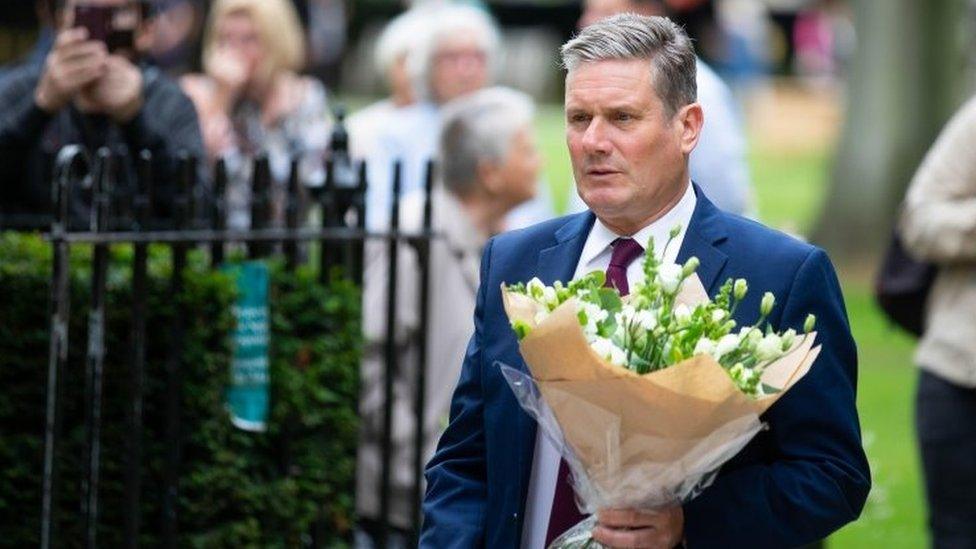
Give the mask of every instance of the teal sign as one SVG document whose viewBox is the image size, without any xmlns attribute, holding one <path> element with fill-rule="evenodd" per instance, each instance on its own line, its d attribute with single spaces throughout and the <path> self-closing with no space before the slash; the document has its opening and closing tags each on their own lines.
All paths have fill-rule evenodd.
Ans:
<svg viewBox="0 0 976 549">
<path fill-rule="evenodd" d="M 269 370 L 268 347 L 270 330 L 268 300 L 269 274 L 267 266 L 259 261 L 224 266 L 224 271 L 234 275 L 238 291 L 238 299 L 234 309 L 236 328 L 233 334 L 234 344 L 230 383 L 227 393 L 227 403 L 233 424 L 240 429 L 251 431 L 265 431 L 269 408 Z"/>
</svg>

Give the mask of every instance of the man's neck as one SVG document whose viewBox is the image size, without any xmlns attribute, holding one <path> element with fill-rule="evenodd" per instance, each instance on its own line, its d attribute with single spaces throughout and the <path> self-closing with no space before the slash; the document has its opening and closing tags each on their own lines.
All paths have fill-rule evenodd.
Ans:
<svg viewBox="0 0 976 549">
<path fill-rule="evenodd" d="M 681 201 L 691 184 L 690 180 L 686 180 L 686 184 L 681 186 L 673 195 L 669 196 L 662 207 L 658 208 L 655 212 L 644 217 L 635 220 L 631 219 L 618 218 L 614 219 L 606 218 L 600 218 L 604 225 L 615 233 L 621 236 L 631 236 L 663 217 L 675 207 Z"/>
</svg>

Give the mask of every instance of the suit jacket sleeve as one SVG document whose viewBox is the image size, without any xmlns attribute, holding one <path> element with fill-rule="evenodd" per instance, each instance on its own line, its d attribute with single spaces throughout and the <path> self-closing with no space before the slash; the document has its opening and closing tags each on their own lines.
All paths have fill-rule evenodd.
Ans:
<svg viewBox="0 0 976 549">
<path fill-rule="evenodd" d="M 481 284 L 477 296 L 474 320 L 475 330 L 466 351 L 458 384 L 453 395 L 449 424 L 439 442 L 437 451 L 426 467 L 427 489 L 423 505 L 424 519 L 419 544 L 420 548 L 470 548 L 483 546 L 486 506 L 486 473 L 482 383 L 484 322 L 486 289 L 490 283 L 489 270 L 492 244 L 490 240 L 483 255 L 480 276 Z"/>
<path fill-rule="evenodd" d="M 870 488 L 870 474 L 861 443 L 859 425 L 855 405 L 856 383 L 856 348 L 850 332 L 840 288 L 832 266 L 824 251 L 814 248 L 800 265 L 784 303 L 778 329 L 801 328 L 808 312 L 817 315 L 818 343 L 822 345 L 821 353 L 809 373 L 773 406 L 763 418 L 769 425 L 771 454 L 764 464 L 744 466 L 721 475 L 714 484 L 684 506 L 686 539 L 688 548 L 746 546 L 756 548 L 794 547 L 819 540 L 859 516 Z"/>
</svg>

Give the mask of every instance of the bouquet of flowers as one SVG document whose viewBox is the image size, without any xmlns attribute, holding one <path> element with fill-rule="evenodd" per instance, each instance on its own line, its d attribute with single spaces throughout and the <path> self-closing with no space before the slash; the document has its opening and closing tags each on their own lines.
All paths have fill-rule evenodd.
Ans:
<svg viewBox="0 0 976 549">
<path fill-rule="evenodd" d="M 762 298 L 757 324 L 739 327 L 732 318 L 749 289 L 745 279 L 728 280 L 711 300 L 695 273 L 699 261 L 693 257 L 683 265 L 665 264 L 656 259 L 651 240 L 643 263 L 644 281 L 635 285 L 630 295 L 622 297 L 616 289 L 605 287 L 604 273 L 594 272 L 567 284 L 556 281 L 551 287 L 536 279 L 502 288 L 505 307 L 531 375 L 502 364 L 502 372 L 519 402 L 532 417 L 569 464 L 580 509 L 591 514 L 602 508 L 656 508 L 689 500 L 710 484 L 719 468 L 741 450 L 763 426 L 758 417 L 809 370 L 820 350 L 813 346 L 815 317 L 808 316 L 802 336 L 793 330 L 777 332 L 767 321 L 776 299 L 768 291 Z M 597 547 L 589 535 L 596 518 L 590 517 L 559 537 L 550 547 Z"/>
</svg>

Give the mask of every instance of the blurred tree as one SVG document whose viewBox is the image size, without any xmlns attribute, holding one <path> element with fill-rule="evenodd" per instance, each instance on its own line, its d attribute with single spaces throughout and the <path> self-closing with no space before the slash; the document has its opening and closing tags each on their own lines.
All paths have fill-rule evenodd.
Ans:
<svg viewBox="0 0 976 549">
<path fill-rule="evenodd" d="M 943 125 L 969 90 L 969 65 L 967 56 L 972 36 L 968 0 L 851 0 L 855 10 L 858 47 L 849 76 L 845 124 L 832 169 L 832 185 L 813 236 L 814 241 L 826 247 L 840 260 L 871 261 L 882 251 L 907 186 L 920 161 Z"/>
</svg>

